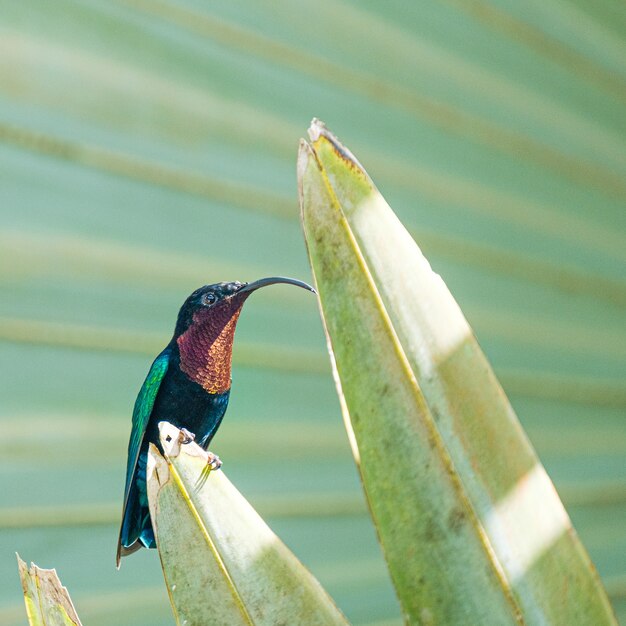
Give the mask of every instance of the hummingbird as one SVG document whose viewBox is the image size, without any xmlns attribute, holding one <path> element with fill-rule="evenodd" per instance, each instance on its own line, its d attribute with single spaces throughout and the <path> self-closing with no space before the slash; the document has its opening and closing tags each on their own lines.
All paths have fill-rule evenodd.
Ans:
<svg viewBox="0 0 626 626">
<path fill-rule="evenodd" d="M 259 288 L 278 283 L 295 285 L 316 293 L 313 287 L 300 280 L 282 277 L 267 277 L 251 283 L 225 282 L 203 286 L 193 292 L 185 301 L 180 309 L 172 339 L 154 361 L 140 390 L 134 406 L 129 444 L 123 510 L 116 559 L 118 569 L 122 557 L 133 553 L 143 547 L 155 549 L 156 543 L 149 512 L 146 479 L 147 460 L 149 444 L 153 443 L 160 448 L 158 423 L 166 420 L 180 429 L 188 442 L 194 440 L 206 450 L 221 423 L 228 406 L 231 384 L 232 349 L 236 325 L 246 299 Z M 208 460 L 218 467 L 222 464 L 216 456 L 210 455 Z"/>
</svg>

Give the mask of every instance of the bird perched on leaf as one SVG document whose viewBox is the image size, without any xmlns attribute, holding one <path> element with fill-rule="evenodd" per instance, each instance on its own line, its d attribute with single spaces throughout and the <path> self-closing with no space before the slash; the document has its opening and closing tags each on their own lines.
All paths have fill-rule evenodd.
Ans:
<svg viewBox="0 0 626 626">
<path fill-rule="evenodd" d="M 231 384 L 232 347 L 236 325 L 242 308 L 249 295 L 259 288 L 278 283 L 292 284 L 316 292 L 311 286 L 299 280 L 280 277 L 271 277 L 248 283 L 232 282 L 209 285 L 199 288 L 187 298 L 180 310 L 172 339 L 154 361 L 135 402 L 129 446 L 123 512 L 117 551 L 117 564 L 119 568 L 121 557 L 133 553 L 142 547 L 156 548 L 149 512 L 146 479 L 147 455 L 150 442 L 159 446 L 159 421 L 168 421 L 183 431 L 190 440 L 194 439 L 206 450 L 221 423 L 228 404 Z M 214 455 L 209 460 L 219 467 L 220 462 Z"/>
</svg>

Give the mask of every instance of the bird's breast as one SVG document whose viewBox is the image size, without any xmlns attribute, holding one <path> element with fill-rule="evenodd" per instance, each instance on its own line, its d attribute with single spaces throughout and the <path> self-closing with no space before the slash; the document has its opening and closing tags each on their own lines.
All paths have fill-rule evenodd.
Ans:
<svg viewBox="0 0 626 626">
<path fill-rule="evenodd" d="M 196 435 L 196 441 L 200 441 L 207 436 L 211 437 L 219 425 L 227 408 L 230 393 L 228 390 L 224 392 L 215 394 L 209 393 L 200 385 L 192 381 L 178 367 L 173 367 L 169 372 L 163 382 L 153 409 L 149 426 L 155 431 L 148 434 L 148 440 L 158 443 L 158 422 L 167 421 L 180 428 L 185 428 Z"/>
</svg>

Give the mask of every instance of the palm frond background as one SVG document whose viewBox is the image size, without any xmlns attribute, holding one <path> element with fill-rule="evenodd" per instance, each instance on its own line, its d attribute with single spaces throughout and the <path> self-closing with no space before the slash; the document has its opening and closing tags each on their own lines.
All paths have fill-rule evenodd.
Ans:
<svg viewBox="0 0 626 626">
<path fill-rule="evenodd" d="M 145 551 L 113 569 L 131 408 L 152 356 L 168 341 L 180 302 L 197 285 L 220 280 L 249 280 L 272 273 L 309 277 L 297 212 L 295 161 L 297 142 L 314 114 L 322 119 L 354 149 L 460 302 L 556 485 L 607 586 L 619 616 L 626 621 L 626 285 L 624 267 L 626 252 L 626 8 L 615 0 L 440 0 L 436 2 L 292 0 L 210 2 L 197 0 L 32 0 L 0 4 L 0 424 L 2 433 L 0 539 L 0 624 L 23 624 L 23 608 L 13 553 L 58 569 L 86 624 L 170 624 L 171 616 L 156 554 Z M 232 404 L 213 448 L 224 460 L 228 474 L 318 577 L 355 624 L 399 624 L 399 612 L 363 501 L 340 417 L 315 304 L 308 294 L 277 288 L 254 297 L 239 322 Z"/>
</svg>

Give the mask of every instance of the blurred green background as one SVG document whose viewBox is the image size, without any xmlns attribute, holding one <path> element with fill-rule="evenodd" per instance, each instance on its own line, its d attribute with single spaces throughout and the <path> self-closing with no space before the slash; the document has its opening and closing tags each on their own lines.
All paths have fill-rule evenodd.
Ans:
<svg viewBox="0 0 626 626">
<path fill-rule="evenodd" d="M 2 437 L 0 535 L 0 625 L 23 624 L 25 619 L 14 554 L 58 570 L 85 624 L 161 625 L 173 623 L 156 553 L 145 551 L 124 561 L 118 573 L 114 563 L 132 404 L 153 357 L 170 338 L 177 310 L 187 294 L 202 283 L 279 274 L 310 278 L 298 217 L 295 174 L 296 145 L 314 114 L 324 120 L 356 153 L 458 299 L 558 489 L 608 589 L 619 616 L 626 622 L 626 277 L 626 115 L 626 7 L 617 0 L 440 0 L 436 2 L 296 0 L 205 2 L 198 0 L 5 0 L 0 3 L 0 421 Z M 300 290 L 276 287 L 251 298 L 238 326 L 231 406 L 213 446 L 231 479 L 322 582 L 355 624 L 399 624 L 399 611 L 363 501 L 336 400 L 315 300 Z"/>
</svg>

